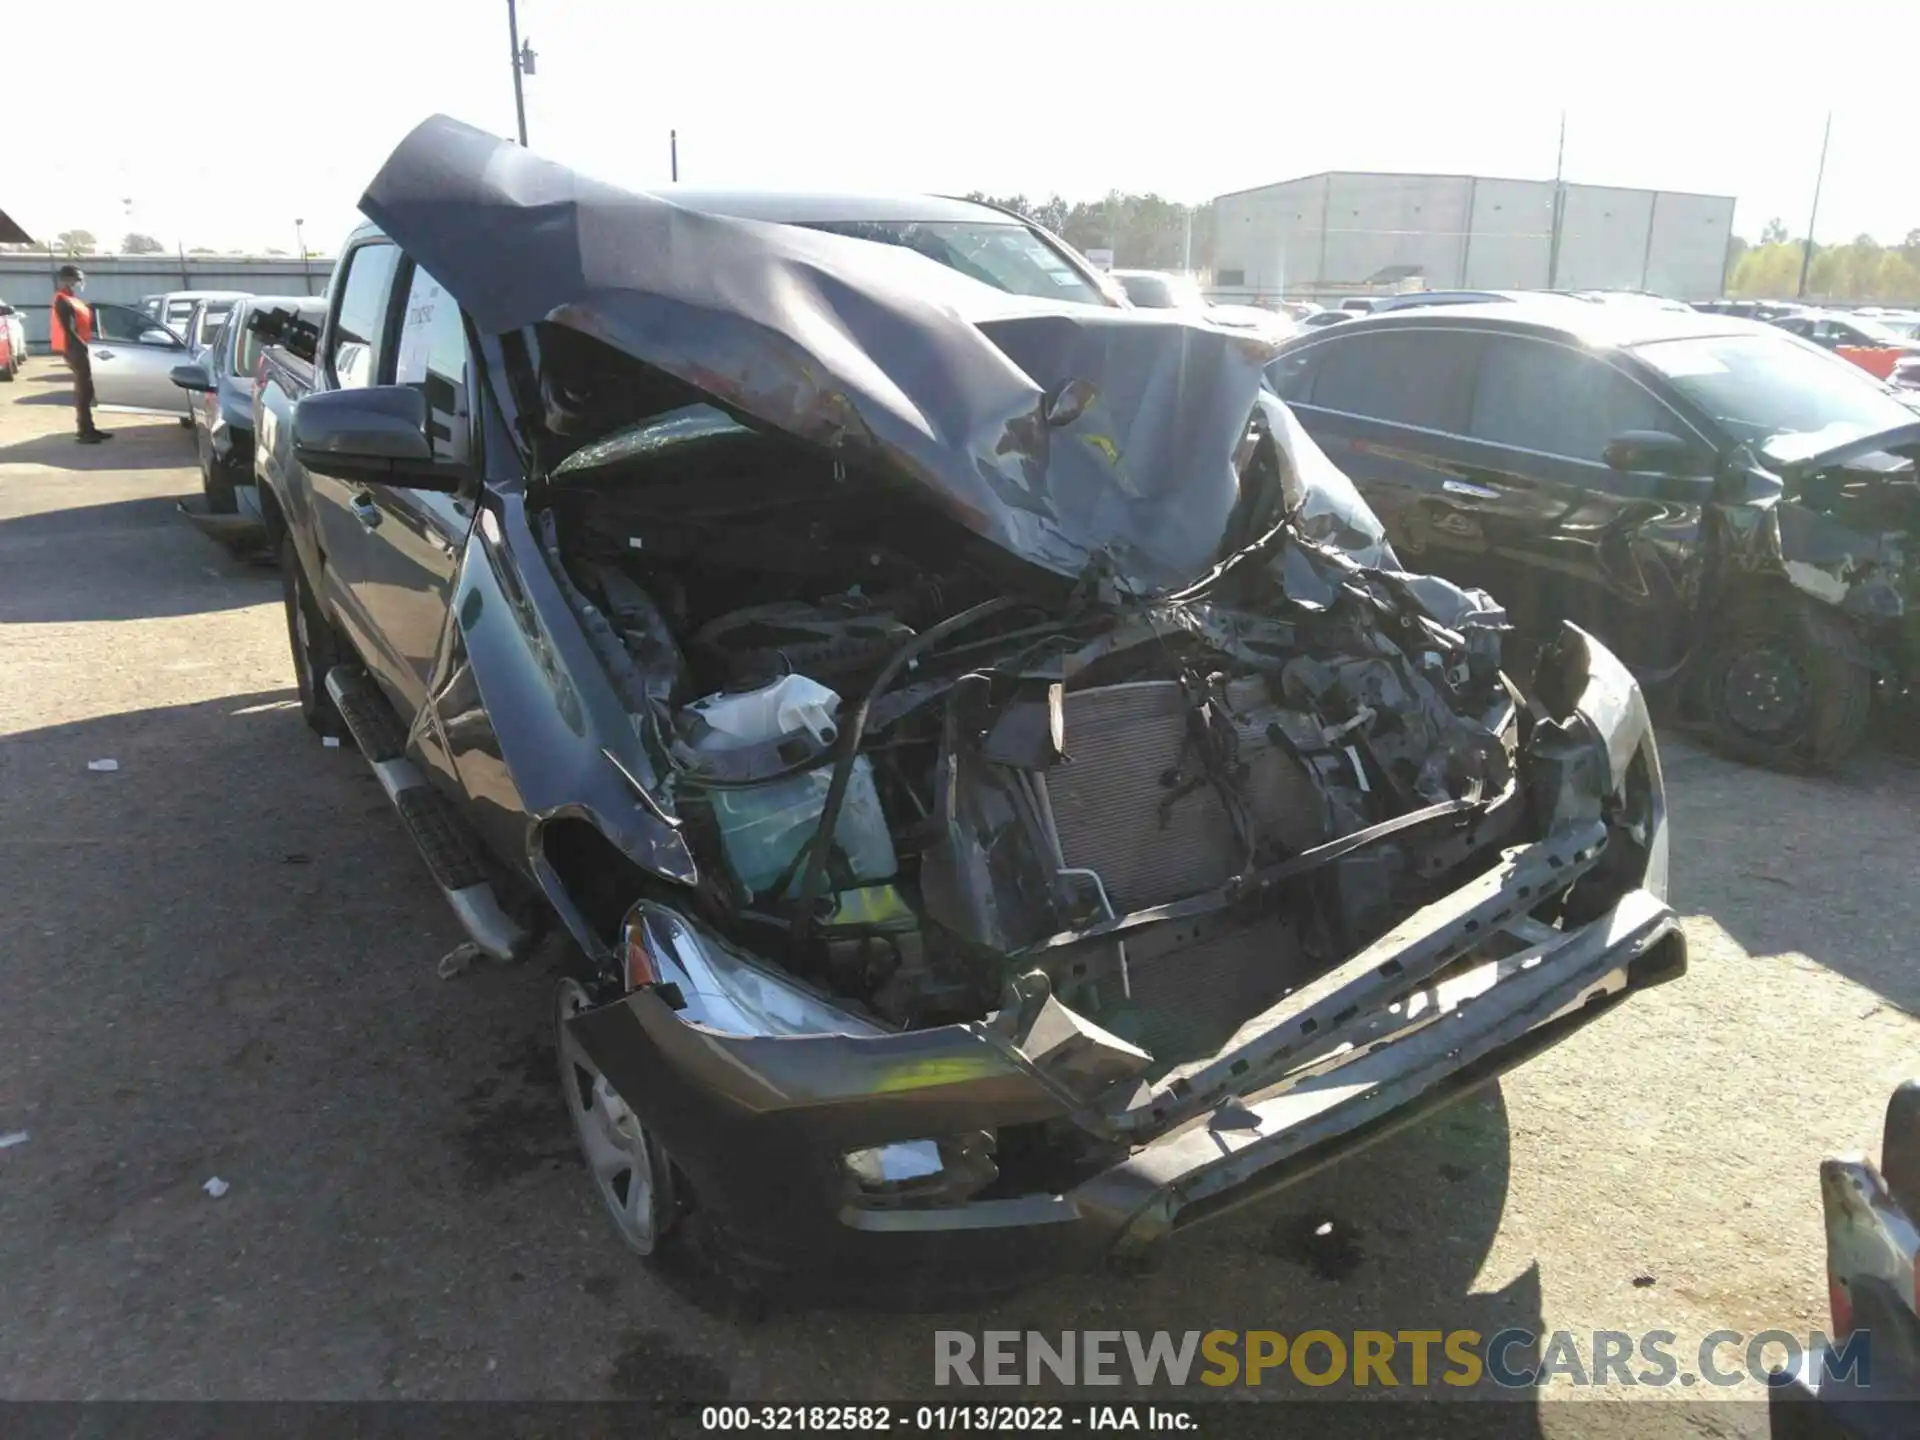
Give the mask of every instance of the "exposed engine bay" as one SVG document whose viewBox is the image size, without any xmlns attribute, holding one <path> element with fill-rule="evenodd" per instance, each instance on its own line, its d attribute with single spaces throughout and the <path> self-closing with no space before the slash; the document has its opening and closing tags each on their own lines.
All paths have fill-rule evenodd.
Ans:
<svg viewBox="0 0 1920 1440">
<path fill-rule="evenodd" d="M 705 917 L 743 944 L 896 1027 L 922 1027 L 994 1012 L 1014 975 L 1042 968 L 1062 1001 L 1168 1065 L 1213 1052 L 1246 1020 L 1495 860 L 1511 822 L 1520 715 L 1499 666 L 1504 614 L 1485 596 L 1435 579 L 1367 568 L 1283 519 L 1182 592 L 1141 594 L 1097 566 L 1073 584 L 1011 563 L 922 504 L 696 405 L 585 446 L 557 470 L 543 537 L 602 644 L 672 773 L 671 796 L 701 861 Z M 1278 904 L 1220 908 L 1128 938 L 1049 949 L 1047 944 L 1138 912 L 1231 892 L 1274 866 L 1420 811 L 1428 820 L 1317 866 Z M 810 720 L 722 737 L 708 719 L 797 695 L 816 697 Z M 1246 461 L 1249 492 L 1283 493 L 1284 451 L 1256 432 Z"/>
</svg>

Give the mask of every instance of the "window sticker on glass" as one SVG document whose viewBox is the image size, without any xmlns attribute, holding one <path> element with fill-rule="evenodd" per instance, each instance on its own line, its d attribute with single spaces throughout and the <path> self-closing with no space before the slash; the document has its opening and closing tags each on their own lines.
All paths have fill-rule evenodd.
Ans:
<svg viewBox="0 0 1920 1440">
<path fill-rule="evenodd" d="M 1663 354 L 1659 367 L 1669 378 L 1727 374 L 1730 367 L 1721 358 L 1703 347 L 1695 348 L 1682 344 Z"/>
</svg>

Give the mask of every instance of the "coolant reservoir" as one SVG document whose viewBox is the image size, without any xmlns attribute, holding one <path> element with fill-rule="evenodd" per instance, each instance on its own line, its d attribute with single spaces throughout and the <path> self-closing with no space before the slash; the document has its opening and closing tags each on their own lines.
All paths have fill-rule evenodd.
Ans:
<svg viewBox="0 0 1920 1440">
<path fill-rule="evenodd" d="M 818 827 L 832 779 L 830 765 L 755 787 L 706 787 L 703 796 L 718 829 L 727 866 L 740 886 L 755 897 L 779 888 L 788 897 L 800 892 L 805 866 L 798 858 Z M 791 675 L 754 691 L 708 696 L 687 706 L 710 727 L 694 744 L 696 749 L 726 749 L 767 742 L 804 729 L 825 745 L 837 735 L 838 693 L 801 676 Z M 834 833 L 834 848 L 827 871 L 832 890 L 847 890 L 892 879 L 898 864 L 867 757 L 857 757 Z"/>
<path fill-rule="evenodd" d="M 821 744 L 830 744 L 838 731 L 834 719 L 841 702 L 838 693 L 801 675 L 788 675 L 773 683 L 746 692 L 713 694 L 688 704 L 687 709 L 704 720 L 713 733 L 699 741 L 698 748 L 732 749 L 772 741 L 794 731 L 806 730 Z"/>
</svg>

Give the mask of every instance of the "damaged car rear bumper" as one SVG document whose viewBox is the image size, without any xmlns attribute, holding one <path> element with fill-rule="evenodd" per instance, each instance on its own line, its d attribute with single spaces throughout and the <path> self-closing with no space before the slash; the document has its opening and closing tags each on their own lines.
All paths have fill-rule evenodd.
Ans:
<svg viewBox="0 0 1920 1440">
<path fill-rule="evenodd" d="M 1153 1247 L 1177 1231 L 1277 1189 L 1462 1095 L 1593 1020 L 1629 994 L 1682 974 L 1687 955 L 1675 912 L 1649 889 L 1632 889 L 1588 923 L 1561 931 L 1529 919 L 1521 865 L 1509 868 L 1513 919 L 1480 932 L 1483 955 L 1475 952 L 1393 1001 L 1365 1002 L 1372 970 L 1330 997 L 1343 1022 L 1320 1035 L 1314 1060 L 1140 1141 L 1050 1076 L 1047 1055 L 1031 1055 L 982 1022 L 907 1033 L 741 1035 L 712 1026 L 779 1023 L 728 1012 L 712 972 L 713 942 L 676 918 L 654 949 L 663 984 L 640 990 L 572 1021 L 575 1035 L 624 1095 L 645 1095 L 665 1142 L 700 1194 L 728 1196 L 724 1221 L 739 1252 L 773 1270 L 844 1281 L 857 1275 L 888 1287 L 993 1288 Z M 940 1195 L 943 1173 L 966 1174 L 972 1137 L 1063 1120 L 1109 1133 L 1112 1161 L 1070 1183 L 1006 1194 L 1008 1176 L 964 1197 Z M 1252 1022 L 1210 1064 L 1232 1067 L 1241 1053 L 1257 1078 L 1256 1046 L 1302 1010 L 1295 996 Z M 1433 935 L 1400 929 L 1394 937 L 1410 955 Z M 896 1186 L 886 1181 L 890 1157 L 901 1173 L 923 1172 Z M 875 1194 L 855 1174 L 854 1156 L 879 1183 Z"/>
</svg>

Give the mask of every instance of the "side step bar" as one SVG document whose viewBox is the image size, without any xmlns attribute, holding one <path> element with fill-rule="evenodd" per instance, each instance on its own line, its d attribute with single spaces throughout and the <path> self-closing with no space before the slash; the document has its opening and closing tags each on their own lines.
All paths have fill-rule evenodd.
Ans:
<svg viewBox="0 0 1920 1440">
<path fill-rule="evenodd" d="M 412 837 L 435 880 L 470 939 L 483 952 L 501 961 L 520 960 L 528 951 L 532 937 L 506 914 L 490 881 L 479 843 L 452 803 L 429 783 L 406 754 L 406 731 L 386 701 L 359 667 L 340 665 L 326 675 L 325 686 L 360 749 Z"/>
</svg>

